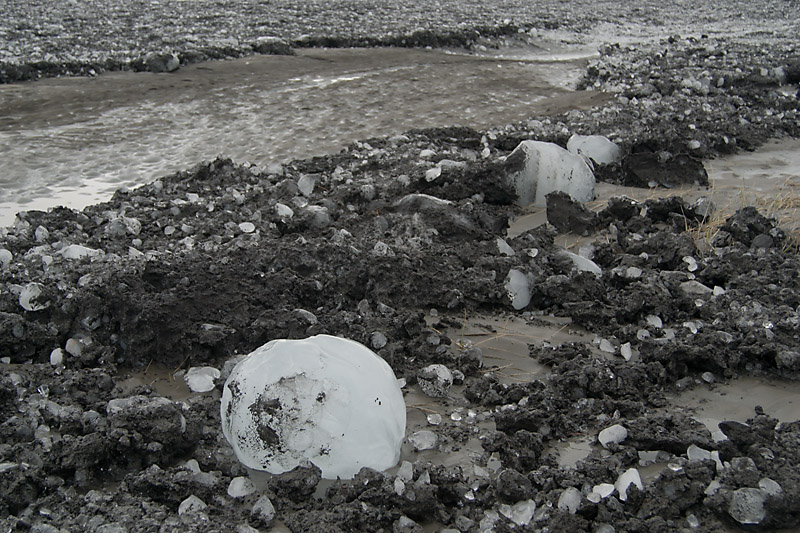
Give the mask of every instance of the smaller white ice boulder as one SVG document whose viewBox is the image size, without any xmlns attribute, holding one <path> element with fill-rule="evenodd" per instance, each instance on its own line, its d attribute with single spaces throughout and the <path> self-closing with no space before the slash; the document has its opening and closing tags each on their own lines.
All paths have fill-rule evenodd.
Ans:
<svg viewBox="0 0 800 533">
<path fill-rule="evenodd" d="M 446 397 L 453 382 L 453 376 L 450 370 L 445 366 L 441 364 L 432 364 L 420 370 L 417 377 L 420 387 L 424 394 L 430 397 Z"/>
<path fill-rule="evenodd" d="M 577 155 L 581 155 L 589 158 L 598 164 L 608 164 L 620 161 L 623 155 L 620 147 L 606 137 L 597 135 L 590 135 L 586 136 L 578 135 L 574 135 L 567 141 L 567 150 L 572 153 Z"/>
<path fill-rule="evenodd" d="M 185 374 L 184 379 L 192 392 L 208 392 L 214 389 L 215 385 L 215 380 L 219 378 L 221 374 L 218 369 L 206 366 L 204 367 L 191 367 Z"/>
<path fill-rule="evenodd" d="M 532 294 L 529 278 L 522 272 L 515 269 L 511 269 L 508 274 L 505 280 L 505 288 L 510 301 L 513 308 L 517 310 L 521 310 L 528 306 L 530 302 Z"/>
<path fill-rule="evenodd" d="M 352 478 L 363 466 L 384 471 L 398 462 L 405 432 L 406 408 L 401 389 L 390 366 L 375 353 L 355 341 L 327 335 L 319 335 L 301 340 L 274 340 L 262 346 L 242 359 L 233 369 L 225 384 L 221 401 L 221 418 L 223 433 L 241 462 L 247 467 L 276 474 L 291 470 L 306 459 L 319 467 L 325 479 Z"/>
<path fill-rule="evenodd" d="M 608 448 L 609 444 L 618 444 L 624 441 L 628 435 L 627 429 L 623 426 L 619 424 L 615 424 L 600 431 L 598 435 L 598 440 L 604 448 Z"/>
<path fill-rule="evenodd" d="M 619 495 L 619 499 L 622 501 L 627 501 L 627 491 L 631 484 L 636 485 L 639 490 L 644 490 L 644 486 L 641 479 L 639 472 L 636 468 L 630 468 L 620 475 L 615 483 L 615 487 Z"/>
<path fill-rule="evenodd" d="M 516 192 L 518 205 L 534 205 L 542 207 L 546 205 L 546 195 L 554 191 L 565 192 L 578 202 L 587 202 L 594 199 L 595 177 L 583 157 L 571 153 L 556 144 L 537 141 L 522 141 L 506 159 L 507 180 Z"/>
</svg>

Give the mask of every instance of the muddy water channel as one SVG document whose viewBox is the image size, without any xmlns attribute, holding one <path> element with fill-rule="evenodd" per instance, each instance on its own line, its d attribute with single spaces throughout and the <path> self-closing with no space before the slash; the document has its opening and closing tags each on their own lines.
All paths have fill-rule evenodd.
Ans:
<svg viewBox="0 0 800 533">
<path fill-rule="evenodd" d="M 394 49 L 299 50 L 296 56 L 260 56 L 188 66 L 170 74 L 116 72 L 94 78 L 52 79 L 0 87 L 0 154 L 5 168 L 0 180 L 0 224 L 9 225 L 17 211 L 64 205 L 78 209 L 108 199 L 117 188 L 137 186 L 219 155 L 264 166 L 338 151 L 354 141 L 376 136 L 399 134 L 409 129 L 448 125 L 487 127 L 513 122 L 531 115 L 589 107 L 604 100 L 603 94 L 572 92 L 593 50 L 584 49 L 555 54 L 541 48 L 502 57 L 482 57 L 441 51 Z"/>
</svg>

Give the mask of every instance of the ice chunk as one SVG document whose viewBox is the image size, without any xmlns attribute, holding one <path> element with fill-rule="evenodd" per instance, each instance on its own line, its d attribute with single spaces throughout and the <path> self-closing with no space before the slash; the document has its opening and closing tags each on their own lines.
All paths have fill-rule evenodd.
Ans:
<svg viewBox="0 0 800 533">
<path fill-rule="evenodd" d="M 400 467 L 397 472 L 397 477 L 404 481 L 413 481 L 413 466 L 411 462 L 407 461 L 403 461 Z"/>
<path fill-rule="evenodd" d="M 233 498 L 242 498 L 256 491 L 256 488 L 250 479 L 246 477 L 240 476 L 232 479 L 227 490 L 228 495 Z"/>
<path fill-rule="evenodd" d="M 284 204 L 280 203 L 275 203 L 275 211 L 279 218 L 286 219 L 294 217 L 294 211 L 288 206 Z"/>
<path fill-rule="evenodd" d="M 506 256 L 514 256 L 515 252 L 513 248 L 502 238 L 497 238 L 496 241 L 499 253 Z"/>
<path fill-rule="evenodd" d="M 534 205 L 544 207 L 546 203 L 546 194 L 558 190 L 567 193 L 575 200 L 581 202 L 591 201 L 594 197 L 595 177 L 583 157 L 571 153 L 556 144 L 537 141 L 522 141 L 506 159 L 507 180 L 515 188 L 518 205 Z"/>
<path fill-rule="evenodd" d="M 598 436 L 598 440 L 604 448 L 607 448 L 610 443 L 618 444 L 624 441 L 628 435 L 627 429 L 623 426 L 619 424 L 615 424 L 599 432 Z"/>
<path fill-rule="evenodd" d="M 179 506 L 178 512 L 181 522 L 186 525 L 194 528 L 198 528 L 208 522 L 208 517 L 205 511 L 207 506 L 201 499 L 194 495 L 191 495 L 181 502 Z"/>
<path fill-rule="evenodd" d="M 311 196 L 312 193 L 316 184 L 316 178 L 312 175 L 303 175 L 298 179 L 297 184 L 299 190 L 305 197 Z"/>
<path fill-rule="evenodd" d="M 251 468 L 277 474 L 293 469 L 304 460 L 309 460 L 321 469 L 325 479 L 351 478 L 364 466 L 383 471 L 397 463 L 405 433 L 406 409 L 401 390 L 389 365 L 372 351 L 357 342 L 327 335 L 320 335 L 301 340 L 274 340 L 262 346 L 241 360 L 231 372 L 224 387 L 221 404 L 222 431 L 241 462 Z"/>
<path fill-rule="evenodd" d="M 756 525 L 761 523 L 766 516 L 765 504 L 768 496 L 766 492 L 760 489 L 750 488 L 741 488 L 733 492 L 728 511 L 729 515 L 742 525 Z"/>
<path fill-rule="evenodd" d="M 560 254 L 565 257 L 569 258 L 578 270 L 581 271 L 591 272 L 599 278 L 602 274 L 602 269 L 593 261 L 587 258 L 562 249 Z"/>
<path fill-rule="evenodd" d="M 420 370 L 417 377 L 420 387 L 425 395 L 432 397 L 446 397 L 453 382 L 453 376 L 450 370 L 445 366 L 441 364 L 432 364 Z"/>
<path fill-rule="evenodd" d="M 276 516 L 276 512 L 270 499 L 266 495 L 262 495 L 253 506 L 251 512 L 251 517 L 260 521 L 269 526 Z"/>
<path fill-rule="evenodd" d="M 600 496 L 601 499 L 604 499 L 610 496 L 614 492 L 615 488 L 614 484 L 606 483 L 601 483 L 593 487 L 593 492 Z"/>
<path fill-rule="evenodd" d="M 215 386 L 215 380 L 219 378 L 221 374 L 218 369 L 206 366 L 204 367 L 191 367 L 185 374 L 184 379 L 189 387 L 194 392 L 207 392 L 213 390 Z"/>
<path fill-rule="evenodd" d="M 408 437 L 408 440 L 412 445 L 416 451 L 421 451 L 431 449 L 435 447 L 438 441 L 438 436 L 433 432 L 429 430 L 422 430 L 414 433 Z"/>
<path fill-rule="evenodd" d="M 580 506 L 582 496 L 580 491 L 574 487 L 569 487 L 561 493 L 557 505 L 558 509 L 567 511 L 571 514 L 575 514 Z"/>
<path fill-rule="evenodd" d="M 238 226 L 241 231 L 246 234 L 253 233 L 255 230 L 255 225 L 251 222 L 243 222 L 238 225 Z"/>
<path fill-rule="evenodd" d="M 4 268 L 8 267 L 13 259 L 13 253 L 8 250 L 4 248 L 0 248 L 0 266 Z"/>
<path fill-rule="evenodd" d="M 510 508 L 510 515 L 505 515 L 518 526 L 524 526 L 530 523 L 531 519 L 532 519 L 536 509 L 536 505 L 534 501 L 529 499 L 517 503 Z"/>
<path fill-rule="evenodd" d="M 635 484 L 640 490 L 644 490 L 640 475 L 636 468 L 630 468 L 620 475 L 615 484 L 615 488 L 619 494 L 619 498 L 622 502 L 627 500 L 627 491 L 631 484 Z"/>
<path fill-rule="evenodd" d="M 31 282 L 23 287 L 19 294 L 19 305 L 24 309 L 28 311 L 37 311 L 45 309 L 51 304 L 42 296 L 43 292 L 43 287 L 40 283 Z"/>
<path fill-rule="evenodd" d="M 56 348 L 51 352 L 50 357 L 50 364 L 53 366 L 58 366 L 63 364 L 64 358 L 64 350 L 60 348 Z"/>
<path fill-rule="evenodd" d="M 601 164 L 608 164 L 620 161 L 622 157 L 622 149 L 615 143 L 603 136 L 595 135 L 582 136 L 577 134 L 571 136 L 567 143 L 567 150 L 571 153 L 578 155 L 582 155 L 591 159 L 596 163 Z"/>
<path fill-rule="evenodd" d="M 526 275 L 520 271 L 515 269 L 511 269 L 508 274 L 505 281 L 505 287 L 513 308 L 519 310 L 524 309 L 530 303 L 531 295 L 530 283 Z"/>
<path fill-rule="evenodd" d="M 762 478 L 758 484 L 759 488 L 765 492 L 771 495 L 776 496 L 783 492 L 781 485 L 775 481 L 769 478 Z"/>
<path fill-rule="evenodd" d="M 89 248 L 81 245 L 73 244 L 62 249 L 59 253 L 66 259 L 81 259 L 87 257 L 96 257 L 104 253 L 102 251 Z"/>
</svg>

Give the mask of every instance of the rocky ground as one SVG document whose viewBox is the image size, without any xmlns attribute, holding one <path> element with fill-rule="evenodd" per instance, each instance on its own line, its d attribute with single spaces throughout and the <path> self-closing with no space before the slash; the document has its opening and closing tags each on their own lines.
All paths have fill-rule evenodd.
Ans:
<svg viewBox="0 0 800 533">
<path fill-rule="evenodd" d="M 505 179 L 508 155 L 522 139 L 565 143 L 572 133 L 608 135 L 624 149 L 623 163 L 595 168 L 602 180 L 644 186 L 706 181 L 697 158 L 755 148 L 770 137 L 798 136 L 799 53 L 794 36 L 776 31 L 759 40 L 677 35 L 632 46 L 609 44 L 587 70 L 582 86 L 618 94 L 603 108 L 527 120 L 487 131 L 442 127 L 355 143 L 342 153 L 263 169 L 219 159 L 168 177 L 81 211 L 24 212 L 0 238 L 0 355 L 4 356 L 0 377 L 0 522 L 8 531 L 251 531 L 282 523 L 292 531 L 420 531 L 421 526 L 462 531 L 720 531 L 739 527 L 768 531 L 800 524 L 800 421 L 784 424 L 757 408 L 748 423 L 723 422 L 723 440 L 694 419 L 668 410 L 668 393 L 745 374 L 795 379 L 800 375 L 800 284 L 796 237 L 751 207 L 721 221 L 710 215 L 707 204 L 672 198 L 636 202 L 617 197 L 576 222 L 552 207 L 551 223 L 507 239 L 508 224 L 521 212 Z M 447 466 L 414 457 L 392 474 L 364 470 L 352 481 L 321 484 L 318 469 L 307 467 L 264 479 L 254 491 L 219 430 L 219 379 L 214 390 L 177 401 L 163 398 L 147 380 L 130 387 L 129 374 L 156 368 L 223 367 L 226 360 L 276 338 L 298 338 L 320 333 L 344 336 L 374 348 L 414 392 L 422 368 L 438 362 L 453 370 L 462 385 L 437 404 L 445 420 L 432 427 L 440 451 L 454 454 L 477 439 L 480 451 L 470 463 Z M 445 335 L 467 317 L 490 313 L 536 321 L 545 314 L 566 317 L 598 339 L 597 344 L 531 345 L 530 356 L 551 369 L 547 378 L 507 385 L 469 340 Z M 549 449 L 559 441 L 606 430 L 592 453 L 573 467 L 561 466 Z M 577 229 L 593 240 L 590 256 L 603 275 L 584 270 L 555 243 L 558 233 Z M 293 25 L 281 6 L 270 3 L 266 34 L 299 40 L 298 34 L 340 36 L 313 25 Z M 775 21 L 800 9 L 794 2 L 731 4 L 714 15 L 743 11 Z M 17 66 L 36 56 L 25 48 L 52 24 L 45 17 L 18 28 Z M 530 304 L 515 310 L 505 285 L 512 269 L 533 280 Z M 575 14 L 549 10 L 547 17 L 571 30 L 590 30 L 592 13 L 574 3 Z M 52 63 L 71 69 L 58 53 L 84 54 L 67 18 L 57 32 L 65 38 Z M 630 22 L 688 16 L 677 4 L 633 12 Z M 665 466 L 658 476 L 641 483 L 637 469 L 646 456 Z M 416 8 L 445 32 L 466 20 Z M 111 47 L 93 39 L 106 53 L 123 48 L 127 58 L 150 49 L 135 40 Z M 469 19 L 502 32 L 494 11 Z M 378 42 L 391 32 L 380 26 L 361 25 Z M 394 26 L 391 34 L 411 33 L 420 21 Z M 248 17 L 232 7 L 225 17 Z M 256 36 L 235 34 L 238 43 Z"/>
</svg>

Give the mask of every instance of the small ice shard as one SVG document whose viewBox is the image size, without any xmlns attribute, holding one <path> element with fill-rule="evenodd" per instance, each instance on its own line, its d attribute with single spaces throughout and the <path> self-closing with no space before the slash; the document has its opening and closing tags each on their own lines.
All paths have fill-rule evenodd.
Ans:
<svg viewBox="0 0 800 533">
<path fill-rule="evenodd" d="M 620 346 L 620 353 L 623 358 L 627 361 L 631 360 L 633 353 L 632 347 L 630 342 L 626 342 Z"/>
<path fill-rule="evenodd" d="M 64 351 L 60 348 L 56 348 L 51 352 L 50 357 L 50 364 L 53 366 L 59 366 L 63 364 L 64 358 Z"/>
<path fill-rule="evenodd" d="M 387 363 L 372 351 L 355 341 L 327 335 L 319 335 L 301 340 L 274 340 L 262 346 L 242 359 L 233 369 L 224 386 L 220 410 L 223 433 L 241 462 L 247 467 L 276 474 L 291 470 L 307 459 L 318 467 L 325 479 L 352 478 L 363 466 L 383 471 L 397 463 L 405 434 L 406 408 L 396 377 Z"/>
<path fill-rule="evenodd" d="M 386 346 L 388 340 L 386 336 L 381 332 L 377 331 L 373 332 L 370 338 L 370 343 L 372 348 L 378 350 Z"/>
<path fill-rule="evenodd" d="M 715 461 L 717 472 L 722 471 L 724 467 L 719 457 L 719 451 L 709 451 L 692 444 L 687 449 L 686 455 L 689 461 L 700 461 L 711 460 Z"/>
<path fill-rule="evenodd" d="M 497 238 L 496 241 L 499 253 L 506 256 L 514 256 L 515 252 L 513 248 L 502 238 Z"/>
<path fill-rule="evenodd" d="M 527 276 L 519 270 L 510 269 L 505 281 L 505 288 L 512 306 L 516 310 L 524 309 L 530 303 L 531 297 L 531 292 L 530 283 Z"/>
<path fill-rule="evenodd" d="M 420 151 L 419 157 L 422 159 L 428 159 L 436 155 L 435 151 L 431 149 L 424 149 Z"/>
<path fill-rule="evenodd" d="M 615 488 L 619 494 L 619 498 L 622 502 L 627 500 L 627 490 L 631 484 L 635 484 L 640 490 L 645 490 L 639 473 L 636 468 L 630 468 L 620 475 L 615 484 Z"/>
<path fill-rule="evenodd" d="M 270 499 L 266 495 L 262 495 L 253 506 L 250 514 L 251 518 L 255 519 L 269 527 L 275 518 L 276 512 Z"/>
<path fill-rule="evenodd" d="M 208 522 L 208 517 L 205 512 L 207 506 L 201 499 L 194 495 L 191 495 L 180 503 L 178 510 L 178 514 L 182 523 L 188 526 L 197 527 Z"/>
<path fill-rule="evenodd" d="M 696 261 L 693 257 L 689 256 L 686 256 L 682 258 L 683 262 L 687 264 L 687 270 L 690 272 L 694 272 L 698 269 L 698 265 Z"/>
<path fill-rule="evenodd" d="M 8 250 L 4 248 L 0 248 L 0 266 L 3 268 L 7 268 L 13 260 L 13 253 Z"/>
<path fill-rule="evenodd" d="M 221 374 L 218 369 L 206 366 L 204 367 L 191 367 L 184 376 L 184 379 L 190 389 L 194 392 L 202 393 L 213 390 L 215 386 L 215 380 L 219 378 Z"/>
<path fill-rule="evenodd" d="M 62 249 L 59 253 L 66 259 L 75 260 L 87 257 L 96 257 L 102 254 L 102 251 L 93 249 L 81 245 L 73 244 Z"/>
<path fill-rule="evenodd" d="M 583 157 L 571 153 L 556 144 L 537 141 L 522 141 L 506 159 L 505 163 L 508 183 L 516 190 L 518 205 L 533 205 L 544 207 L 546 203 L 546 194 L 558 190 L 567 193 L 575 200 L 581 202 L 591 201 L 594 197 L 595 177 Z"/>
<path fill-rule="evenodd" d="M 536 509 L 536 505 L 534 501 L 529 499 L 529 500 L 520 501 L 513 505 L 510 510 L 510 516 L 506 516 L 518 526 L 524 526 L 530 523 L 531 519 L 532 519 Z"/>
<path fill-rule="evenodd" d="M 580 271 L 585 272 L 590 272 L 594 274 L 598 277 L 602 276 L 602 270 L 596 263 L 589 259 L 580 255 L 564 250 L 560 252 L 561 255 L 570 259 L 575 267 Z"/>
<path fill-rule="evenodd" d="M 314 188 L 316 184 L 316 178 L 311 175 L 303 175 L 298 179 L 297 184 L 299 190 L 304 196 L 309 197 L 313 192 Z"/>
<path fill-rule="evenodd" d="M 227 490 L 228 495 L 233 498 L 242 498 L 256 491 L 256 488 L 250 479 L 246 477 L 240 476 L 232 479 Z"/>
<path fill-rule="evenodd" d="M 695 297 L 709 295 L 713 293 L 713 289 L 695 280 L 692 280 L 683 282 L 679 285 L 679 289 L 684 296 L 689 297 Z"/>
<path fill-rule="evenodd" d="M 442 417 L 441 415 L 437 413 L 432 413 L 434 414 L 428 414 L 427 416 L 427 420 L 430 425 L 440 425 L 442 421 Z"/>
<path fill-rule="evenodd" d="M 401 496 L 404 494 L 406 487 L 404 481 L 398 477 L 396 477 L 394 481 L 393 486 L 394 491 L 397 495 Z"/>
<path fill-rule="evenodd" d="M 47 308 L 51 304 L 43 296 L 43 287 L 40 283 L 31 282 L 23 287 L 19 294 L 19 305 L 24 309 L 28 311 L 39 311 Z"/>
<path fill-rule="evenodd" d="M 658 316 L 654 315 L 648 315 L 646 318 L 647 324 L 651 327 L 655 328 L 656 329 L 660 329 L 664 326 L 662 321 Z"/>
<path fill-rule="evenodd" d="M 609 164 L 617 162 L 621 160 L 623 155 L 622 150 L 618 145 L 604 136 L 596 135 L 590 135 L 586 136 L 574 134 L 570 138 L 567 143 L 567 150 L 572 153 L 577 155 L 581 155 L 589 158 L 598 164 Z"/>
<path fill-rule="evenodd" d="M 425 172 L 425 182 L 431 182 L 435 180 L 442 174 L 442 169 L 439 165 L 430 169 Z"/>
<path fill-rule="evenodd" d="M 726 292 L 724 288 L 719 286 L 715 286 L 713 289 L 713 295 L 716 296 L 720 296 L 724 294 Z"/>
<path fill-rule="evenodd" d="M 427 430 L 422 430 L 414 433 L 408 437 L 408 441 L 413 445 L 415 451 L 422 451 L 434 448 L 438 441 L 438 436 L 434 432 Z"/>
<path fill-rule="evenodd" d="M 285 219 L 292 218 L 294 215 L 294 211 L 288 206 L 284 204 L 280 203 L 275 203 L 275 211 L 278 217 Z"/>
<path fill-rule="evenodd" d="M 408 482 L 413 480 L 413 466 L 411 462 L 407 461 L 403 461 L 397 472 L 397 477 L 404 481 Z"/>
<path fill-rule="evenodd" d="M 453 382 L 453 376 L 450 370 L 446 366 L 439 364 L 432 364 L 420 370 L 417 377 L 422 392 L 429 397 L 446 397 Z"/>
<path fill-rule="evenodd" d="M 697 516 L 691 513 L 686 515 L 687 524 L 693 529 L 696 529 L 700 527 L 701 523 Z"/>
<path fill-rule="evenodd" d="M 765 492 L 771 495 L 776 496 L 783 492 L 781 485 L 775 481 L 769 478 L 762 478 L 758 484 L 759 488 Z"/>
<path fill-rule="evenodd" d="M 66 341 L 65 347 L 65 351 L 74 357 L 79 357 L 82 353 L 82 343 L 77 338 L 71 338 Z"/>
<path fill-rule="evenodd" d="M 254 233 L 255 229 L 255 225 L 251 222 L 243 222 L 238 225 L 238 226 L 240 230 L 241 231 L 246 234 Z"/>
<path fill-rule="evenodd" d="M 567 511 L 571 514 L 576 514 L 580 506 L 582 495 L 580 491 L 574 487 L 569 487 L 562 492 L 557 503 L 557 508 L 560 510 Z"/>
<path fill-rule="evenodd" d="M 601 338 L 599 343 L 599 347 L 601 351 L 612 354 L 616 352 L 616 349 L 612 342 L 607 339 Z"/>
<path fill-rule="evenodd" d="M 741 488 L 734 491 L 729 504 L 728 513 L 733 519 L 743 525 L 757 525 L 761 523 L 766 516 L 765 504 L 768 497 L 768 493 L 760 489 L 752 488 Z"/>
<path fill-rule="evenodd" d="M 46 241 L 49 237 L 50 234 L 46 227 L 40 225 L 36 229 L 34 233 L 35 240 L 40 243 Z"/>
<path fill-rule="evenodd" d="M 598 435 L 598 440 L 604 448 L 608 448 L 608 445 L 613 443 L 618 444 L 624 441 L 628 435 L 627 429 L 623 426 L 619 424 L 615 424 L 600 431 Z"/>
<path fill-rule="evenodd" d="M 614 484 L 606 483 L 600 483 L 602 484 L 595 485 L 592 490 L 595 493 L 602 499 L 609 497 L 614 492 L 615 488 Z"/>
</svg>

